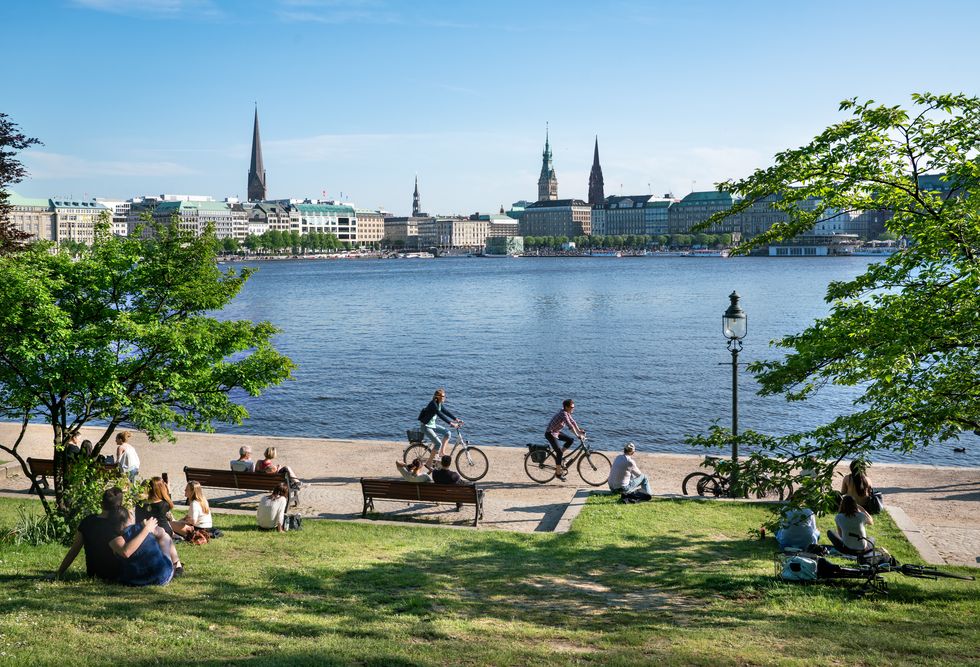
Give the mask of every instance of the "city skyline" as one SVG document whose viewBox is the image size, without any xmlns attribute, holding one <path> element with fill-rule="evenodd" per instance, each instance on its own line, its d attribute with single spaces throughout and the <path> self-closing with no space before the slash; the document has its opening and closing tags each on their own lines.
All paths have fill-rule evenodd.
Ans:
<svg viewBox="0 0 980 667">
<path fill-rule="evenodd" d="M 437 1 L 403 4 L 378 0 L 281 0 L 272 3 L 176 0 L 62 0 L 4 5 L 6 23 L 44 25 L 40 31 L 12 31 L 3 48 L 9 62 L 28 53 L 30 65 L 10 70 L 5 111 L 29 134 L 46 143 L 21 155 L 32 176 L 14 188 L 25 196 L 121 197 L 166 192 L 245 198 L 255 105 L 259 111 L 269 198 L 326 196 L 406 215 L 416 175 L 427 210 L 443 213 L 490 211 L 535 196 L 546 124 L 562 196 L 587 199 L 595 136 L 600 140 L 606 194 L 685 194 L 768 165 L 774 152 L 803 143 L 836 119 L 839 99 L 856 96 L 899 105 L 920 90 L 978 92 L 962 88 L 980 63 L 968 30 L 978 9 L 963 2 L 938 2 L 926 9 L 944 24 L 943 55 L 910 59 L 888 50 L 921 26 L 922 6 L 909 3 L 823 3 L 818 7 L 790 7 L 758 1 L 734 8 L 724 3 L 621 3 L 602 8 L 579 2 L 458 7 Z"/>
</svg>

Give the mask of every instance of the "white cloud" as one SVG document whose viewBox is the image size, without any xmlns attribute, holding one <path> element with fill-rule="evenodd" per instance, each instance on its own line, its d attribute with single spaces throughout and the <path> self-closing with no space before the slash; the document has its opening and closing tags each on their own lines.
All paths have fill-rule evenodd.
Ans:
<svg viewBox="0 0 980 667">
<path fill-rule="evenodd" d="M 163 177 L 185 176 L 201 173 L 185 165 L 168 161 L 106 161 L 102 160 L 94 161 L 76 156 L 39 151 L 33 151 L 23 158 L 32 179 L 40 180 L 49 179 L 91 179 L 96 176 Z"/>
</svg>

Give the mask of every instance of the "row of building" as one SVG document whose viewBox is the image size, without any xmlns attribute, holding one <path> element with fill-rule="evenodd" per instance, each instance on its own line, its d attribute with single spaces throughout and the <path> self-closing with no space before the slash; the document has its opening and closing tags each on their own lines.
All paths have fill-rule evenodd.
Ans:
<svg viewBox="0 0 980 667">
<path fill-rule="evenodd" d="M 254 119 L 250 166 L 247 183 L 248 202 L 229 199 L 220 202 L 205 196 L 169 195 L 138 197 L 127 200 L 29 199 L 11 193 L 12 224 L 35 237 L 57 242 L 68 241 L 91 242 L 96 222 L 103 213 L 111 217 L 113 234 L 133 234 L 146 214 L 161 222 L 175 217 L 182 228 L 198 235 L 211 226 L 219 238 L 243 239 L 269 231 L 332 234 L 350 246 L 385 246 L 415 249 L 482 249 L 490 239 L 522 236 L 574 238 L 579 236 L 640 235 L 658 237 L 690 233 L 693 228 L 715 214 L 732 208 L 736 203 L 730 193 L 714 191 L 692 192 L 684 197 L 643 195 L 605 196 L 597 137 L 588 186 L 588 200 L 558 198 L 558 181 L 547 131 L 538 183 L 538 201 L 515 201 L 510 210 L 491 215 L 431 216 L 422 211 L 416 177 L 411 216 L 397 217 L 385 211 L 359 208 L 348 202 L 301 199 L 268 199 L 257 112 Z M 813 239 L 837 236 L 872 239 L 880 235 L 890 214 L 886 211 L 842 212 L 821 221 L 799 241 L 805 245 Z M 734 239 L 751 238 L 788 219 L 785 214 L 771 207 L 772 200 L 763 200 L 703 231 L 713 234 L 730 234 Z M 940 177 L 931 175 L 924 187 L 944 189 Z M 144 225 L 142 234 L 151 233 Z"/>
</svg>

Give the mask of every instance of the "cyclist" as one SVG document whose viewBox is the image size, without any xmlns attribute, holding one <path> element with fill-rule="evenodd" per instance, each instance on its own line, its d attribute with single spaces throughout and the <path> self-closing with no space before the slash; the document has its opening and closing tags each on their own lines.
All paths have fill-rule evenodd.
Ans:
<svg viewBox="0 0 980 667">
<path fill-rule="evenodd" d="M 563 400 L 562 408 L 550 421 L 545 433 L 545 438 L 551 446 L 555 454 L 557 465 L 557 477 L 564 482 L 568 473 L 562 465 L 563 454 L 574 442 L 574 438 L 563 432 L 567 426 L 580 440 L 585 438 L 585 431 L 581 429 L 572 417 L 575 405 L 572 399 Z M 560 447 L 559 440 L 563 443 Z"/>
<path fill-rule="evenodd" d="M 435 391 L 433 398 L 423 410 L 419 413 L 418 418 L 424 435 L 434 444 L 426 465 L 430 470 L 433 466 L 433 462 L 437 454 L 441 456 L 446 454 L 446 448 L 451 435 L 449 429 L 436 423 L 437 418 L 454 427 L 462 426 L 463 422 L 450 412 L 444 405 L 446 397 L 445 389 L 441 388 Z"/>
</svg>

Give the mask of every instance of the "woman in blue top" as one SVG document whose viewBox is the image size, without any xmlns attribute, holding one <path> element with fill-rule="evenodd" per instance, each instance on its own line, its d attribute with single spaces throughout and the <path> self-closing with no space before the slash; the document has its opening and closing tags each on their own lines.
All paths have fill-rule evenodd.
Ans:
<svg viewBox="0 0 980 667">
<path fill-rule="evenodd" d="M 462 426 L 463 422 L 457 418 L 444 406 L 446 395 L 445 390 L 441 388 L 435 391 L 433 398 L 421 412 L 418 417 L 423 433 L 434 444 L 427 465 L 431 469 L 433 460 L 437 455 L 441 456 L 445 454 L 445 450 L 451 435 L 449 429 L 436 423 L 437 418 L 454 427 Z"/>
<path fill-rule="evenodd" d="M 120 572 L 117 582 L 127 585 L 134 586 L 167 585 L 176 573 L 181 575 L 183 570 L 170 537 L 158 527 L 158 521 L 153 517 L 148 517 L 140 524 L 135 523 L 132 514 L 123 509 L 119 516 L 121 535 L 110 541 L 109 546 L 120 560 Z"/>
</svg>

